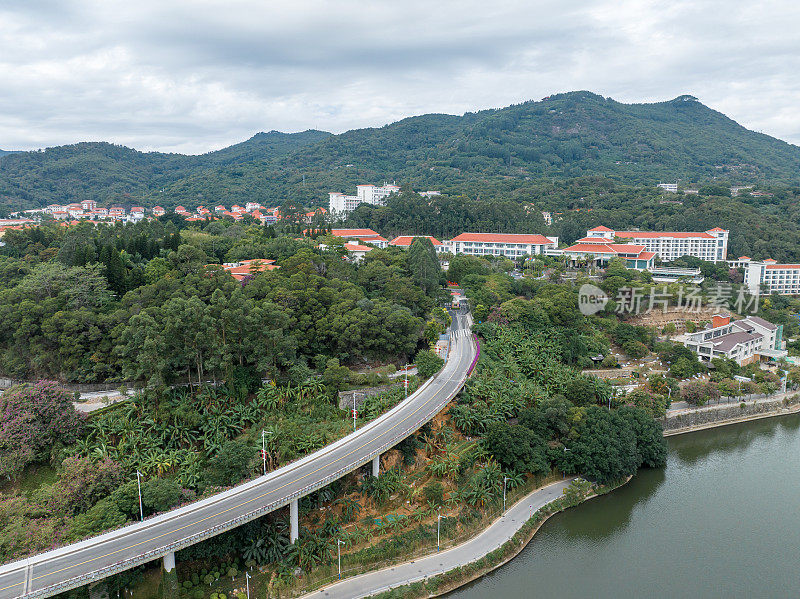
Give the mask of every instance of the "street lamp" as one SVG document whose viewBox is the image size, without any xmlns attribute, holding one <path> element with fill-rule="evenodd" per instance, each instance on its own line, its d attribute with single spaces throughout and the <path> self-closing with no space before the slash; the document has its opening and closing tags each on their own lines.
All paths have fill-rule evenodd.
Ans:
<svg viewBox="0 0 800 599">
<path fill-rule="evenodd" d="M 247 598 L 250 599 L 249 584 L 249 579 L 251 578 L 248 572 L 245 572 L 246 578 Z"/>
<path fill-rule="evenodd" d="M 353 429 L 355 433 L 356 429 L 357 410 L 355 407 L 355 393 L 354 396 L 354 406 L 352 411 L 353 419 Z"/>
<path fill-rule="evenodd" d="M 273 434 L 273 431 L 268 431 L 262 430 L 262 450 L 263 472 L 266 477 L 267 472 L 266 461 L 265 436 L 267 434 Z"/>
<path fill-rule="evenodd" d="M 142 498 L 140 478 L 142 477 L 141 473 L 137 470 L 136 472 L 137 478 L 137 482 L 139 498 L 140 516 L 140 520 L 143 521 L 143 515 Z"/>
<path fill-rule="evenodd" d="M 405 395 L 406 399 L 408 396 L 408 363 L 406 363 L 404 368 L 405 374 L 404 389 L 405 387 Z"/>
<path fill-rule="evenodd" d="M 442 518 L 446 518 L 449 516 L 447 515 L 442 516 L 440 511 L 441 509 L 442 508 L 438 508 L 439 511 L 437 515 L 437 552 L 441 551 L 440 550 L 440 522 Z"/>
<path fill-rule="evenodd" d="M 508 479 L 509 478 L 504 476 L 503 483 L 503 514 L 505 513 L 506 509 L 506 488 Z"/>
<path fill-rule="evenodd" d="M 337 539 L 337 544 L 338 566 L 338 579 L 341 580 L 341 551 L 340 549 L 341 545 L 345 544 L 345 542 L 340 539 Z"/>
</svg>

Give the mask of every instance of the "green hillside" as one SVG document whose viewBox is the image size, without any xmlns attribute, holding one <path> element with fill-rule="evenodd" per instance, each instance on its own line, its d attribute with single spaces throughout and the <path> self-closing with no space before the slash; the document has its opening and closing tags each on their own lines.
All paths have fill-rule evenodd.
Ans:
<svg viewBox="0 0 800 599">
<path fill-rule="evenodd" d="M 432 114 L 404 119 L 383 127 L 354 130 L 336 136 L 316 130 L 293 134 L 261 133 L 242 143 L 200 156 L 140 152 L 104 143 L 87 143 L 9 155 L 0 159 L 0 207 L 36 206 L 91 197 L 100 201 L 127 201 L 168 206 L 221 202 L 228 204 L 252 199 L 273 204 L 289 197 L 308 204 L 325 203 L 328 190 L 352 191 L 356 183 L 396 180 L 414 188 L 441 188 L 465 192 L 502 186 L 506 188 L 531 180 L 601 175 L 622 183 L 652 185 L 660 181 L 681 181 L 689 185 L 718 180 L 728 183 L 797 182 L 800 178 L 800 147 L 748 130 L 689 96 L 652 104 L 624 104 L 587 92 L 572 92 L 508 107 L 456 116 Z"/>
</svg>

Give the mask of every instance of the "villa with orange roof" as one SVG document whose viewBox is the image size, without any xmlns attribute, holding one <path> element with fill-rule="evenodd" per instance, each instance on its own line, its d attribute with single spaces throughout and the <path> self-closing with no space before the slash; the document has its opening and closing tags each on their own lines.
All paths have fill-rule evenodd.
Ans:
<svg viewBox="0 0 800 599">
<path fill-rule="evenodd" d="M 587 231 L 587 238 L 600 239 L 610 243 L 619 240 L 628 243 L 645 246 L 646 250 L 655 253 L 663 262 L 669 262 L 684 256 L 692 256 L 711 262 L 722 262 L 726 261 L 729 231 L 717 227 L 701 232 L 660 232 L 638 231 L 616 231 L 604 226 L 599 226 Z"/>
<path fill-rule="evenodd" d="M 390 246 L 398 247 L 402 249 L 408 249 L 416 238 L 426 238 L 430 240 L 435 249 L 436 253 L 442 253 L 447 251 L 447 247 L 443 243 L 431 236 L 399 236 L 387 243 Z"/>
<path fill-rule="evenodd" d="M 537 234 L 472 233 L 462 233 L 445 243 L 448 252 L 455 254 L 463 254 L 481 256 L 489 255 L 504 256 L 512 259 L 528 255 L 543 254 L 545 250 L 558 248 L 558 237 L 548 237 Z"/>
<path fill-rule="evenodd" d="M 387 240 L 375 231 L 371 229 L 366 228 L 364 229 L 332 229 L 330 233 L 334 236 L 346 239 L 354 239 L 361 243 L 368 243 L 380 248 L 386 248 L 388 244 L 388 240 Z"/>
</svg>

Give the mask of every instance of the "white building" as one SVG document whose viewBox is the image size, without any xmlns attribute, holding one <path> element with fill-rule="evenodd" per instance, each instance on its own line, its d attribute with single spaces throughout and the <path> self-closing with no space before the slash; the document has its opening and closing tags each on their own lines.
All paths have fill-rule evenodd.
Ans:
<svg viewBox="0 0 800 599">
<path fill-rule="evenodd" d="M 332 229 L 330 234 L 337 237 L 354 240 L 361 244 L 368 243 L 382 249 L 387 247 L 388 241 L 375 231 L 371 229 Z"/>
<path fill-rule="evenodd" d="M 509 234 L 487 233 L 463 233 L 445 243 L 448 252 L 455 254 L 464 254 L 480 256 L 488 255 L 505 256 L 512 259 L 528 255 L 542 254 L 547 248 L 558 248 L 558 237 L 548 237 L 537 234 Z"/>
<path fill-rule="evenodd" d="M 714 315 L 708 328 L 692 333 L 687 333 L 678 337 L 677 340 L 696 353 L 701 360 L 709 361 L 713 358 L 722 357 L 732 359 L 740 365 L 745 365 L 763 359 L 778 359 L 786 356 L 787 352 L 783 347 L 783 325 L 776 325 L 758 317 L 752 316 L 732 322 L 729 315 Z"/>
<path fill-rule="evenodd" d="M 636 231 L 616 231 L 604 226 L 599 226 L 587 231 L 587 237 L 604 238 L 608 240 L 620 239 L 626 243 L 644 245 L 647 251 L 656 253 L 662 261 L 669 262 L 684 256 L 693 256 L 711 262 L 721 262 L 726 260 L 729 231 L 717 227 L 703 232 L 658 232 Z"/>
<path fill-rule="evenodd" d="M 367 246 L 352 242 L 348 242 L 343 246 L 348 253 L 349 260 L 355 263 L 360 263 L 366 254 L 374 249 L 372 246 Z"/>
<path fill-rule="evenodd" d="M 627 243 L 623 244 L 614 243 L 603 238 L 593 237 L 589 237 L 579 240 L 572 246 L 559 251 L 560 254 L 566 256 L 573 264 L 581 260 L 591 259 L 596 266 L 605 268 L 612 259 L 619 258 L 624 261 L 626 268 L 642 271 L 653 269 L 655 254 L 646 250 L 644 245 Z M 550 256 L 556 253 L 551 251 Z"/>
<path fill-rule="evenodd" d="M 447 246 L 438 240 L 431 236 L 399 236 L 388 242 L 388 245 L 398 247 L 402 249 L 409 249 L 415 238 L 424 237 L 430 240 L 437 254 L 447 252 Z"/>
<path fill-rule="evenodd" d="M 359 205 L 363 203 L 381 206 L 385 204 L 385 198 L 394 193 L 400 192 L 400 187 L 394 184 L 386 184 L 385 182 L 383 186 L 377 186 L 369 184 L 357 186 L 357 194 L 354 196 L 350 196 L 337 192 L 333 192 L 329 193 L 329 212 L 333 215 L 343 215 L 352 211 Z"/>
<path fill-rule="evenodd" d="M 747 287 L 750 294 L 756 296 L 775 293 L 782 295 L 800 295 L 800 264 L 780 264 L 771 259 L 760 261 L 755 261 L 742 256 L 738 261 L 732 261 L 744 267 L 744 283 Z"/>
<path fill-rule="evenodd" d="M 678 184 L 676 183 L 659 183 L 658 186 L 661 189 L 665 191 L 673 193 L 677 193 L 678 189 Z"/>
</svg>

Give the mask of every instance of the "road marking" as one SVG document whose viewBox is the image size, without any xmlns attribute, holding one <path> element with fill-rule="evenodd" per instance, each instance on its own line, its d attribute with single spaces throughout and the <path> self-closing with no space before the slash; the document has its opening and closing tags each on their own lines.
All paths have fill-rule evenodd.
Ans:
<svg viewBox="0 0 800 599">
<path fill-rule="evenodd" d="M 153 540 L 172 534 L 239 508 L 304 479 L 338 462 L 381 438 L 388 433 L 393 431 L 433 401 L 443 390 L 446 381 L 441 388 L 434 393 L 432 397 L 398 423 L 367 442 L 325 465 L 294 480 L 288 482 L 277 488 L 250 499 L 230 508 L 175 529 L 108 553 L 36 577 L 30 578 L 31 582 L 63 572 L 69 569 L 81 566 L 139 546 Z M 25 584 L 24 595 L 28 591 L 28 573 L 26 573 L 26 581 L 0 588 L 2 591 Z M 29 568 L 32 575 L 32 564 Z M 453 382 L 450 378 L 447 382 Z"/>
</svg>

